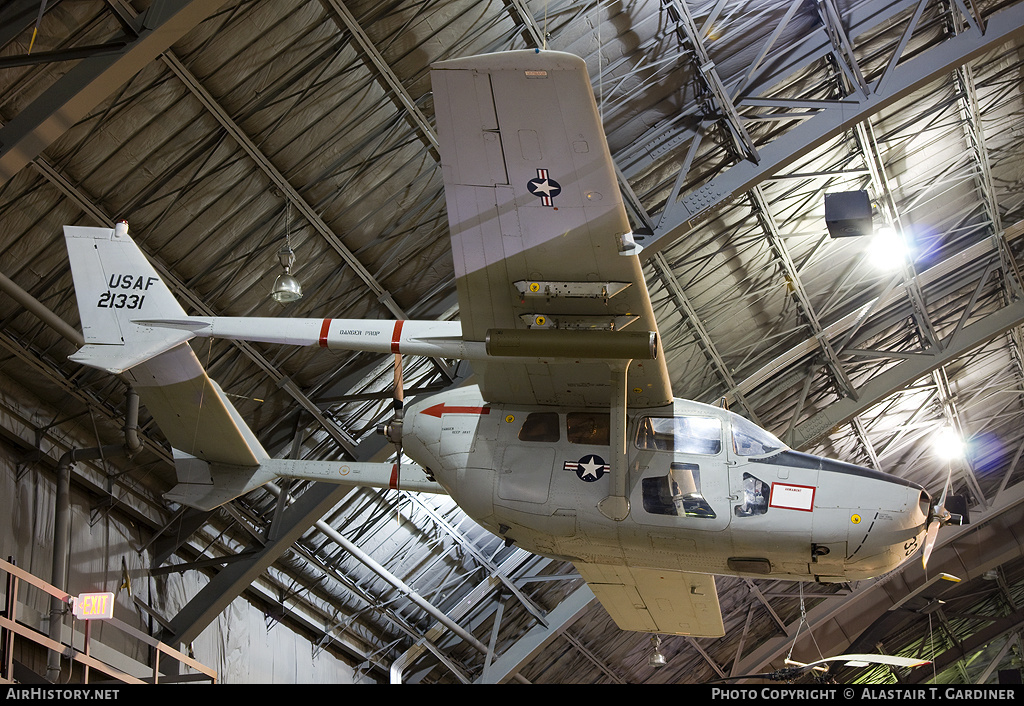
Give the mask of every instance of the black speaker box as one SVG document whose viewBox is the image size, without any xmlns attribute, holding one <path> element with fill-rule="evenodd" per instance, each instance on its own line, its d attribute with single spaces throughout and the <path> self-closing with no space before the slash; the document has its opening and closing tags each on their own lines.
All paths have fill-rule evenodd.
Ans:
<svg viewBox="0 0 1024 706">
<path fill-rule="evenodd" d="M 826 193 L 824 198 L 825 210 L 825 220 L 827 228 L 831 237 L 852 237 L 871 234 L 873 230 L 871 203 L 867 191 L 859 191 Z"/>
</svg>

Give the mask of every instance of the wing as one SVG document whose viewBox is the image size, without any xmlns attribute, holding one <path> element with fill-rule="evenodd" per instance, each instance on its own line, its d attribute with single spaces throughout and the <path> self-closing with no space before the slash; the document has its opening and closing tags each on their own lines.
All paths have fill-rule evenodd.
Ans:
<svg viewBox="0 0 1024 706">
<path fill-rule="evenodd" d="M 720 637 L 724 635 L 724 626 L 713 575 L 634 568 L 622 566 L 577 563 L 575 567 L 618 626 L 623 630 L 702 637 Z"/>
<path fill-rule="evenodd" d="M 464 339 L 486 342 L 512 332 L 555 331 L 582 357 L 619 332 L 656 332 L 655 320 L 584 61 L 570 54 L 529 50 L 472 57 L 435 64 L 431 75 Z M 486 400 L 490 402 L 608 406 L 611 388 L 607 363 L 591 360 L 530 363 L 503 358 L 473 365 Z M 657 406 L 671 402 L 671 389 L 659 339 L 653 359 L 634 359 L 628 370 L 629 406 Z"/>
</svg>

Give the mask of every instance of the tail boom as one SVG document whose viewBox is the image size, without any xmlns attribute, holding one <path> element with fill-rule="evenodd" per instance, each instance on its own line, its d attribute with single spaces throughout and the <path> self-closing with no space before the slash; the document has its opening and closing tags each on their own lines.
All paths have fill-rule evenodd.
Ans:
<svg viewBox="0 0 1024 706">
<path fill-rule="evenodd" d="M 176 451 L 175 463 L 180 483 L 163 496 L 169 500 L 202 510 L 211 510 L 277 478 L 290 478 L 357 487 L 366 487 L 380 489 L 397 489 L 438 494 L 446 492 L 439 484 L 427 477 L 419 466 L 384 463 L 332 461 L 302 461 L 283 459 L 266 459 L 257 467 L 241 467 L 207 462 Z"/>
</svg>

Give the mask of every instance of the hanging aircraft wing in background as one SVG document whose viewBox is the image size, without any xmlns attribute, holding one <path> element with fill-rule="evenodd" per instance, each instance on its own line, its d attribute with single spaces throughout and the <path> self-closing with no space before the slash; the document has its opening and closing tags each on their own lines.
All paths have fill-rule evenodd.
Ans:
<svg viewBox="0 0 1024 706">
<path fill-rule="evenodd" d="M 684 635 L 695 637 L 722 637 L 725 632 L 714 576 L 684 572 L 635 568 L 624 566 L 584 563 L 575 563 L 575 567 L 620 629 L 653 633 Z"/>
<path fill-rule="evenodd" d="M 663 405 L 672 401 L 671 388 L 653 313 L 584 60 L 567 53 L 527 50 L 471 57 L 434 64 L 431 75 L 463 335 L 466 342 L 487 342 L 490 355 L 578 354 L 581 358 L 620 357 L 615 347 L 620 334 L 652 335 L 652 355 L 634 358 L 628 370 L 628 405 L 641 407 Z M 521 362 L 505 358 L 473 363 L 486 401 L 526 404 L 610 405 L 609 366 L 601 362 L 570 359 L 547 363 Z"/>
</svg>

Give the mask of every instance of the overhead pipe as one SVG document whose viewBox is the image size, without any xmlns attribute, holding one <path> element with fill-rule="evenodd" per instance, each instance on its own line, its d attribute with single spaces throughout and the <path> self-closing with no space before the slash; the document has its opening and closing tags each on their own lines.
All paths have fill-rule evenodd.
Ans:
<svg viewBox="0 0 1024 706">
<path fill-rule="evenodd" d="M 139 397 L 130 385 L 126 391 L 126 406 L 123 444 L 113 444 L 84 449 L 72 449 L 64 453 L 58 461 L 56 475 L 55 514 L 51 580 L 50 584 L 67 593 L 67 568 L 69 563 L 71 518 L 70 480 L 73 464 L 82 461 L 123 457 L 130 459 L 143 447 L 138 435 Z M 67 606 L 60 598 L 50 597 L 49 637 L 59 644 L 62 639 L 63 616 Z M 48 655 L 46 679 L 53 684 L 60 676 L 61 652 L 51 650 Z"/>
<path fill-rule="evenodd" d="M 71 326 L 5 275 L 0 272 L 0 289 L 30 312 L 36 316 L 66 339 L 79 347 L 83 346 L 85 342 L 83 335 Z"/>
<path fill-rule="evenodd" d="M 85 449 L 72 449 L 63 454 L 58 462 L 56 474 L 54 535 L 51 580 L 52 585 L 66 592 L 67 568 L 69 560 L 71 515 L 70 486 L 71 468 L 77 462 L 81 461 L 120 457 L 131 458 L 142 446 L 138 433 L 139 398 L 136 392 L 129 385 L 126 392 L 126 406 L 123 444 L 114 444 Z M 4 274 L 0 273 L 0 289 L 67 340 L 78 347 L 85 345 L 84 336 Z M 50 607 L 49 638 L 60 643 L 65 603 L 53 596 Z M 53 683 L 59 676 L 61 653 L 50 650 L 47 665 L 47 679 Z"/>
</svg>

